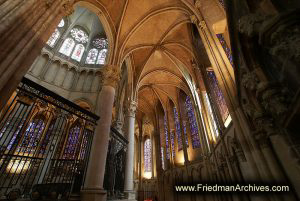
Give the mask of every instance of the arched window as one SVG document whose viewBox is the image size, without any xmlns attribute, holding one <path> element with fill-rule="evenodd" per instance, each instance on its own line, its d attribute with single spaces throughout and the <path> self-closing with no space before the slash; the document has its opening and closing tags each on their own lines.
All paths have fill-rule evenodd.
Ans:
<svg viewBox="0 0 300 201">
<path fill-rule="evenodd" d="M 169 159 L 170 159 L 169 145 L 168 132 L 167 117 L 166 113 L 165 115 L 164 118 L 164 129 L 165 137 L 166 151 L 166 158 Z"/>
<path fill-rule="evenodd" d="M 164 150 L 162 146 L 161 148 L 161 157 L 162 167 L 163 171 L 165 169 L 164 158 Z"/>
<path fill-rule="evenodd" d="M 214 99 L 221 115 L 223 123 L 225 124 L 226 120 L 231 119 L 227 105 L 223 94 L 218 84 L 218 82 L 215 74 L 213 70 L 212 70 L 207 71 L 207 72 L 209 84 L 212 94 L 211 94 L 213 99 Z"/>
<path fill-rule="evenodd" d="M 54 33 L 53 33 L 47 42 L 47 44 L 51 47 L 55 47 L 53 46 L 57 43 L 56 42 L 60 36 L 60 33 L 58 29 L 55 29 Z"/>
<path fill-rule="evenodd" d="M 198 127 L 194 111 L 191 99 L 188 95 L 186 98 L 185 105 L 186 110 L 189 122 L 191 135 L 192 147 L 195 149 L 200 147 L 200 141 L 198 133 Z"/>
<path fill-rule="evenodd" d="M 67 38 L 64 42 L 59 51 L 61 53 L 67 56 L 70 56 L 73 49 L 75 45 L 75 41 L 71 38 Z"/>
<path fill-rule="evenodd" d="M 173 130 L 171 131 L 170 132 L 170 133 L 171 147 L 172 145 L 171 149 L 172 147 L 172 158 L 175 159 L 175 145 L 174 141 L 175 135 L 174 137 L 175 134 Z"/>
<path fill-rule="evenodd" d="M 70 57 L 73 59 L 79 62 L 80 62 L 81 59 L 84 52 L 85 47 L 81 44 L 77 44 L 74 51 L 73 52 L 72 56 Z"/>
<path fill-rule="evenodd" d="M 98 50 L 94 48 L 90 50 L 87 56 L 86 60 L 86 64 L 95 64 L 97 58 Z"/>
<path fill-rule="evenodd" d="M 151 155 L 152 151 L 151 141 L 149 138 L 145 140 L 144 145 L 144 171 L 145 173 L 150 172 L 151 174 L 152 170 L 152 153 Z"/>
<path fill-rule="evenodd" d="M 67 137 L 67 142 L 65 146 L 63 155 L 63 159 L 75 159 L 76 153 L 76 149 L 78 145 L 79 147 L 79 140 L 80 132 L 81 128 L 79 124 L 77 124 L 72 127 L 71 128 L 69 132 L 68 139 Z"/>
<path fill-rule="evenodd" d="M 31 121 L 27 127 L 24 134 L 23 138 L 17 149 L 18 153 L 34 154 L 38 145 L 39 142 L 42 134 L 45 127 L 45 124 L 43 118 L 40 116 Z"/>
<path fill-rule="evenodd" d="M 97 61 L 96 65 L 97 64 L 104 64 L 105 62 L 106 55 L 107 53 L 107 49 L 102 49 L 99 53 Z"/>
</svg>

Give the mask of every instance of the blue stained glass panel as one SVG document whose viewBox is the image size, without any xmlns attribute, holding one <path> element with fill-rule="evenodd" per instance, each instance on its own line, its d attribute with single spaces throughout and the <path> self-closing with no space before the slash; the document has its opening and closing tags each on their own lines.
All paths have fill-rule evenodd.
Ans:
<svg viewBox="0 0 300 201">
<path fill-rule="evenodd" d="M 178 113 L 176 109 L 176 107 L 173 108 L 174 114 L 175 128 L 177 137 L 178 149 L 178 151 L 181 151 L 182 149 L 182 144 L 181 131 L 179 119 Z"/>
<path fill-rule="evenodd" d="M 166 155 L 167 159 L 170 159 L 169 146 L 168 132 L 167 117 L 165 114 L 164 119 L 164 126 L 165 136 L 166 150 Z"/>
<path fill-rule="evenodd" d="M 210 85 L 213 97 L 216 102 L 218 108 L 222 117 L 223 123 L 224 123 L 229 115 L 229 111 L 227 106 L 225 100 L 224 96 L 218 84 L 218 82 L 215 73 L 212 71 L 207 71 L 208 76 L 208 80 Z"/>
<path fill-rule="evenodd" d="M 226 42 L 223 34 L 216 34 L 216 35 L 220 42 L 230 62 L 232 66 L 234 66 L 233 62 L 233 58 L 232 55 L 231 50 L 228 46 Z"/>
<path fill-rule="evenodd" d="M 172 131 L 170 132 L 170 136 L 171 140 L 170 138 L 171 142 L 172 150 L 172 156 L 174 160 L 175 158 L 175 147 L 174 138 L 175 136 L 173 135 L 175 135 L 174 131 Z"/>
<path fill-rule="evenodd" d="M 190 126 L 191 135 L 192 145 L 193 149 L 201 147 L 200 146 L 200 141 L 198 133 L 198 127 L 193 107 L 192 102 L 189 96 L 186 97 L 185 106 L 186 110 Z"/>
<path fill-rule="evenodd" d="M 71 128 L 68 136 L 67 143 L 64 150 L 63 158 L 66 159 L 75 159 L 76 149 L 79 142 L 80 128 L 80 127 L 81 126 L 77 125 L 72 128 Z"/>
</svg>

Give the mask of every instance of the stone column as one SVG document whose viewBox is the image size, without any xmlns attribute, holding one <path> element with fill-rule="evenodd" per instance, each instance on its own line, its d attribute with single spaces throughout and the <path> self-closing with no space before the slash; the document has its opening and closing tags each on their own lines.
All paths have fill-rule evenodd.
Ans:
<svg viewBox="0 0 300 201">
<path fill-rule="evenodd" d="M 124 191 L 127 195 L 129 200 L 135 200 L 134 183 L 133 184 L 134 179 L 133 175 L 134 157 L 134 132 L 135 114 L 137 105 L 135 101 L 131 101 L 129 105 L 127 116 L 127 132 L 126 130 L 128 142 L 128 147 L 126 155 L 126 159 L 125 178 Z"/>
<path fill-rule="evenodd" d="M 105 171 L 107 153 L 108 147 L 113 106 L 115 93 L 115 88 L 119 80 L 119 69 L 117 66 L 109 65 L 104 68 L 104 82 L 103 87 L 99 95 L 98 103 L 99 105 L 97 113 L 100 115 L 100 119 L 95 130 L 88 166 L 85 179 L 84 188 L 81 193 L 82 193 L 82 201 L 102 201 L 106 200 L 106 192 L 103 188 L 104 175 Z"/>
<path fill-rule="evenodd" d="M 27 72 L 33 62 L 40 53 L 46 42 L 53 32 L 63 16 L 70 15 L 73 11 L 74 0 L 63 0 L 41 1 L 30 0 L 26 1 L 21 1 L 7 0 L 7 5 L 15 6 L 13 12 L 3 12 L 0 21 L 0 40 L 1 44 L 0 51 L 0 108 L 5 105 L 7 101 L 16 88 L 22 78 Z M 0 4 L 0 10 L 2 11 L 6 4 Z"/>
</svg>

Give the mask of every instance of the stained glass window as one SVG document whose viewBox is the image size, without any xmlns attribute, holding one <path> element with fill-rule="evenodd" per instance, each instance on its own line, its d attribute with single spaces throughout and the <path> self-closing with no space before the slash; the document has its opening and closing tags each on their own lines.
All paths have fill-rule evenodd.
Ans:
<svg viewBox="0 0 300 201">
<path fill-rule="evenodd" d="M 92 41 L 94 42 L 92 42 L 94 47 L 100 49 L 107 49 L 108 45 L 108 43 L 107 39 L 101 38 L 97 38 Z"/>
<path fill-rule="evenodd" d="M 94 48 L 90 50 L 89 51 L 89 52 L 86 59 L 86 63 L 89 64 L 95 64 L 97 58 L 98 50 Z"/>
<path fill-rule="evenodd" d="M 97 61 L 97 64 L 104 64 L 105 62 L 106 55 L 107 53 L 107 49 L 103 49 L 101 50 L 100 50 Z"/>
<path fill-rule="evenodd" d="M 79 62 L 80 62 L 81 59 L 84 52 L 84 48 L 85 49 L 83 45 L 81 44 L 77 44 L 74 51 L 73 50 L 73 54 L 72 54 L 71 58 Z"/>
<path fill-rule="evenodd" d="M 67 56 L 70 56 L 73 49 L 75 45 L 75 43 L 73 39 L 71 38 L 67 38 L 64 42 L 59 51 L 61 53 Z"/>
<path fill-rule="evenodd" d="M 22 153 L 33 154 L 35 151 L 37 147 L 39 141 L 41 137 L 43 131 L 45 127 L 44 121 L 38 117 L 31 122 L 29 124 L 25 131 L 24 136 L 21 143 L 19 145 L 17 149 L 18 152 Z"/>
<path fill-rule="evenodd" d="M 166 150 L 166 158 L 169 159 L 170 159 L 169 146 L 168 132 L 167 117 L 165 114 L 164 119 L 164 128 L 165 136 Z"/>
<path fill-rule="evenodd" d="M 71 36 L 78 42 L 83 43 L 87 43 L 88 41 L 88 35 L 82 30 L 78 28 L 73 28 L 70 33 L 71 33 Z"/>
<path fill-rule="evenodd" d="M 219 136 L 219 133 L 217 125 L 213 114 L 212 109 L 207 93 L 205 93 L 204 97 L 204 101 L 207 108 L 208 109 L 209 117 L 212 123 L 213 130 L 215 134 L 215 138 Z"/>
<path fill-rule="evenodd" d="M 47 147 L 50 141 L 50 138 L 52 134 L 52 132 L 54 128 L 55 120 L 52 120 L 52 121 L 46 133 L 44 138 L 43 139 L 42 144 L 41 142 L 40 154 L 45 154 L 45 153 L 47 149 Z"/>
<path fill-rule="evenodd" d="M 200 146 L 200 141 L 198 133 L 198 127 L 194 111 L 191 99 L 188 95 L 186 98 L 185 105 L 186 110 L 189 122 L 191 135 L 192 145 L 193 149 L 201 147 Z"/>
<path fill-rule="evenodd" d="M 152 172 L 152 161 L 151 152 L 152 154 L 151 149 L 151 141 L 150 139 L 146 139 L 144 143 L 144 172 Z"/>
<path fill-rule="evenodd" d="M 209 84 L 211 89 L 212 95 L 214 99 L 216 102 L 218 108 L 220 112 L 223 122 L 224 123 L 229 116 L 229 111 L 227 106 L 225 100 L 224 96 L 218 84 L 218 82 L 215 74 L 214 71 L 207 71 Z"/>
<path fill-rule="evenodd" d="M 70 129 L 66 145 L 64 149 L 63 159 L 75 159 L 75 153 L 77 146 L 79 143 L 80 127 L 79 125 L 75 125 Z"/>
<path fill-rule="evenodd" d="M 183 131 L 186 142 L 186 147 L 189 147 L 188 138 L 187 136 L 186 123 L 187 122 L 183 121 Z"/>
<path fill-rule="evenodd" d="M 223 34 L 216 34 L 216 35 L 220 42 L 230 62 L 232 66 L 234 66 L 233 61 L 233 59 L 231 51 L 226 42 Z"/>
<path fill-rule="evenodd" d="M 49 47 L 54 47 L 54 46 L 56 42 L 60 36 L 60 33 L 58 29 L 55 29 L 55 30 L 52 34 L 48 41 L 47 40 L 47 45 L 51 46 Z"/>
<path fill-rule="evenodd" d="M 165 169 L 164 158 L 164 149 L 165 148 L 161 147 L 161 157 L 162 167 L 163 171 Z"/>
<path fill-rule="evenodd" d="M 59 29 L 60 28 L 64 27 L 65 23 L 63 18 L 58 25 Z"/>
<path fill-rule="evenodd" d="M 178 113 L 176 109 L 176 107 L 173 108 L 174 114 L 175 130 L 176 131 L 177 139 L 178 147 L 178 151 L 182 150 L 182 146 L 183 146 L 182 144 L 181 131 L 179 118 Z"/>
<path fill-rule="evenodd" d="M 175 138 L 174 140 L 175 135 L 174 131 L 171 131 L 170 134 L 171 145 L 172 147 L 171 146 L 172 150 L 172 158 L 175 159 L 175 143 L 174 142 Z"/>
</svg>

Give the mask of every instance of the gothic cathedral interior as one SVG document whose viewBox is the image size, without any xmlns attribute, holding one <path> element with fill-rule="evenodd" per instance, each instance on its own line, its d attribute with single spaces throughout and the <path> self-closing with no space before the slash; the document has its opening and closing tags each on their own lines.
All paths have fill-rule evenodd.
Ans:
<svg viewBox="0 0 300 201">
<path fill-rule="evenodd" d="M 300 0 L 0 0 L 0 201 L 115 201 L 119 200 L 139 201 L 300 201 Z"/>
</svg>

